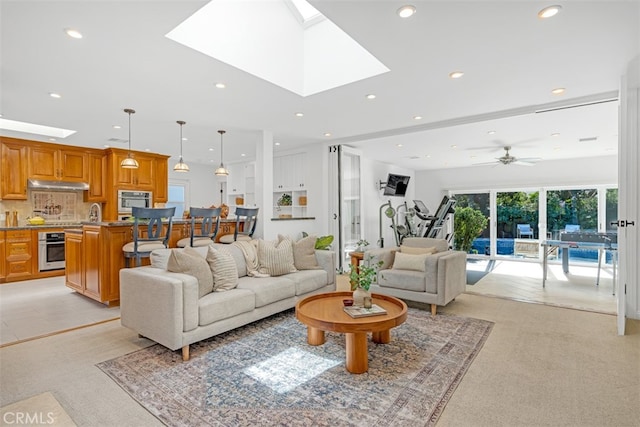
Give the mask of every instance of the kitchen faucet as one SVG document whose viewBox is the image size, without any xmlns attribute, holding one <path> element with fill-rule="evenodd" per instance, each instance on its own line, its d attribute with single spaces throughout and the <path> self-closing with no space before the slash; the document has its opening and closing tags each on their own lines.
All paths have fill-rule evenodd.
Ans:
<svg viewBox="0 0 640 427">
<path fill-rule="evenodd" d="M 97 203 L 93 203 L 90 207 L 89 214 L 89 222 L 101 222 L 102 220 L 101 205 Z"/>
</svg>

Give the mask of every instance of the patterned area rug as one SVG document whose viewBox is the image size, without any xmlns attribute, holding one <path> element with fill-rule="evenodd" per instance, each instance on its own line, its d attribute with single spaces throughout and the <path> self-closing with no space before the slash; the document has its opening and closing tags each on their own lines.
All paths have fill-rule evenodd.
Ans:
<svg viewBox="0 0 640 427">
<path fill-rule="evenodd" d="M 314 347 L 306 344 L 306 327 L 296 320 L 291 310 L 192 345 L 190 362 L 182 362 L 180 351 L 173 352 L 158 344 L 96 365 L 164 424 L 172 426 L 374 426 L 427 426 L 434 425 L 452 394 L 493 328 L 493 322 L 442 314 L 432 317 L 429 312 L 410 308 L 406 322 L 393 330 L 390 344 L 376 344 L 369 340 L 369 372 L 359 375 L 349 374 L 345 369 L 345 338 L 343 334 L 326 333 L 326 344 Z"/>
</svg>

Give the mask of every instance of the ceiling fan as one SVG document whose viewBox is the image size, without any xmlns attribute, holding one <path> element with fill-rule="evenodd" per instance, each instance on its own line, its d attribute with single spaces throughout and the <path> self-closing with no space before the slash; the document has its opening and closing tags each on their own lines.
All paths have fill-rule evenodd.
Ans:
<svg viewBox="0 0 640 427">
<path fill-rule="evenodd" d="M 496 165 L 499 164 L 508 165 L 513 164 L 523 166 L 532 166 L 538 161 L 542 158 L 518 158 L 510 154 L 511 146 L 504 146 L 505 153 L 503 156 L 496 158 L 496 161 L 483 163 L 478 163 L 474 165 L 488 165 L 492 164 Z"/>
</svg>

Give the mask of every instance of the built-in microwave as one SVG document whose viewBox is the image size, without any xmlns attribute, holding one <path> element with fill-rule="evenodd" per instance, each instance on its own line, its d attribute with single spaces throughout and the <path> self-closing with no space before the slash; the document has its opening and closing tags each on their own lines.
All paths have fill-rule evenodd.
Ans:
<svg viewBox="0 0 640 427">
<path fill-rule="evenodd" d="M 153 205 L 152 196 L 152 192 L 146 191 L 118 190 L 118 214 L 129 214 L 132 212 L 131 208 L 134 207 L 151 208 Z"/>
</svg>

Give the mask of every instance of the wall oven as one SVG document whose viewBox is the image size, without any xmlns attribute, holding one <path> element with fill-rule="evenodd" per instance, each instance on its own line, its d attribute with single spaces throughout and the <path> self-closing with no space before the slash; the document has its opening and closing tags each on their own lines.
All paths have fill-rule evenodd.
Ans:
<svg viewBox="0 0 640 427">
<path fill-rule="evenodd" d="M 148 191 L 140 191 L 118 190 L 118 214 L 131 214 L 131 208 L 134 207 L 150 208 L 153 206 L 152 201 L 152 192 Z"/>
<path fill-rule="evenodd" d="M 45 271 L 61 269 L 65 269 L 65 245 L 64 232 L 38 232 L 38 264 L 40 272 Z"/>
</svg>

